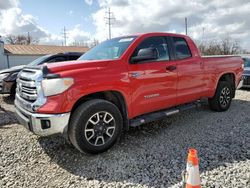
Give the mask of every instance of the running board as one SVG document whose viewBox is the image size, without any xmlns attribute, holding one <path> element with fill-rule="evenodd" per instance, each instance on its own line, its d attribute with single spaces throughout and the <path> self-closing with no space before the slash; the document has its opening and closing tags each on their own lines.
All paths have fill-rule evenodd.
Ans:
<svg viewBox="0 0 250 188">
<path fill-rule="evenodd" d="M 159 120 L 163 119 L 172 115 L 175 114 L 179 113 L 179 112 L 191 109 L 196 108 L 201 106 L 201 102 L 200 100 L 192 103 L 191 103 L 179 106 L 166 110 L 164 110 L 147 114 L 139 116 L 129 121 L 130 125 L 128 126 L 132 127 L 136 127 L 142 124 L 143 124 Z"/>
</svg>

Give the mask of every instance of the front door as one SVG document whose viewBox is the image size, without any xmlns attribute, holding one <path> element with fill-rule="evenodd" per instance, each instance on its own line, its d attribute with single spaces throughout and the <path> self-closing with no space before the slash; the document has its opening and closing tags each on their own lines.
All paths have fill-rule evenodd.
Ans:
<svg viewBox="0 0 250 188">
<path fill-rule="evenodd" d="M 171 60 L 170 59 L 168 43 L 166 37 L 150 37 L 143 40 L 138 46 L 132 56 L 137 56 L 140 49 L 152 47 L 157 49 L 159 56 L 157 60 L 141 62 L 134 64 L 129 64 L 129 74 L 131 83 L 132 93 L 132 99 L 133 109 L 132 109 L 134 117 L 143 114 L 155 111 L 174 106 L 176 105 L 177 70 L 175 70 L 176 66 L 176 62 Z"/>
</svg>

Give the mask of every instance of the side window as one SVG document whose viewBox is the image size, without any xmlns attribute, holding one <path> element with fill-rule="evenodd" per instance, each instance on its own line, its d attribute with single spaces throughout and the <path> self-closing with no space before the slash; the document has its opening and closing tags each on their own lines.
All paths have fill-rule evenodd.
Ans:
<svg viewBox="0 0 250 188">
<path fill-rule="evenodd" d="M 76 60 L 81 56 L 70 55 L 68 59 L 71 60 Z"/>
<path fill-rule="evenodd" d="M 167 43 L 165 37 L 151 37 L 147 38 L 138 45 L 138 46 L 134 52 L 132 56 L 133 57 L 137 56 L 138 53 L 140 49 L 149 48 L 151 47 L 156 48 L 159 54 L 159 59 L 158 57 L 157 61 L 164 60 L 169 60 L 169 52 Z"/>
<path fill-rule="evenodd" d="M 183 59 L 188 58 L 192 56 L 191 52 L 185 39 L 180 37 L 173 37 L 173 40 L 176 54 L 176 58 L 179 59 Z"/>
<path fill-rule="evenodd" d="M 55 57 L 49 60 L 48 63 L 58 62 L 65 61 L 66 61 L 66 57 L 62 56 L 58 56 L 60 57 Z"/>
<path fill-rule="evenodd" d="M 244 62 L 244 67 L 250 67 L 250 58 L 243 58 Z"/>
</svg>

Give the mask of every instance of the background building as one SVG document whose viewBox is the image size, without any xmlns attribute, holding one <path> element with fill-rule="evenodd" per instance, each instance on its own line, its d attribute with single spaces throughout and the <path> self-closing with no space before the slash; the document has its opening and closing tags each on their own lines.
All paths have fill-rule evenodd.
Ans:
<svg viewBox="0 0 250 188">
<path fill-rule="evenodd" d="M 14 66 L 23 65 L 27 64 L 39 57 L 44 55 L 68 52 L 80 52 L 85 53 L 88 49 L 88 47 L 84 47 L 66 46 L 61 46 L 41 45 L 16 45 L 4 44 L 4 42 L 0 41 L 0 70 L 2 69 L 9 68 Z"/>
</svg>

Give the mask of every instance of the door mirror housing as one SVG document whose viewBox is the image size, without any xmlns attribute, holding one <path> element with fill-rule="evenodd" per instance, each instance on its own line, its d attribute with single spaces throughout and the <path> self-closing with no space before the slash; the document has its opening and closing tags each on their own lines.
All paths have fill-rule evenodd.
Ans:
<svg viewBox="0 0 250 188">
<path fill-rule="evenodd" d="M 151 48 L 146 48 L 140 49 L 137 56 L 131 58 L 131 63 L 137 63 L 143 61 L 153 60 L 157 60 L 159 56 L 158 50 L 156 48 L 150 47 Z"/>
</svg>

